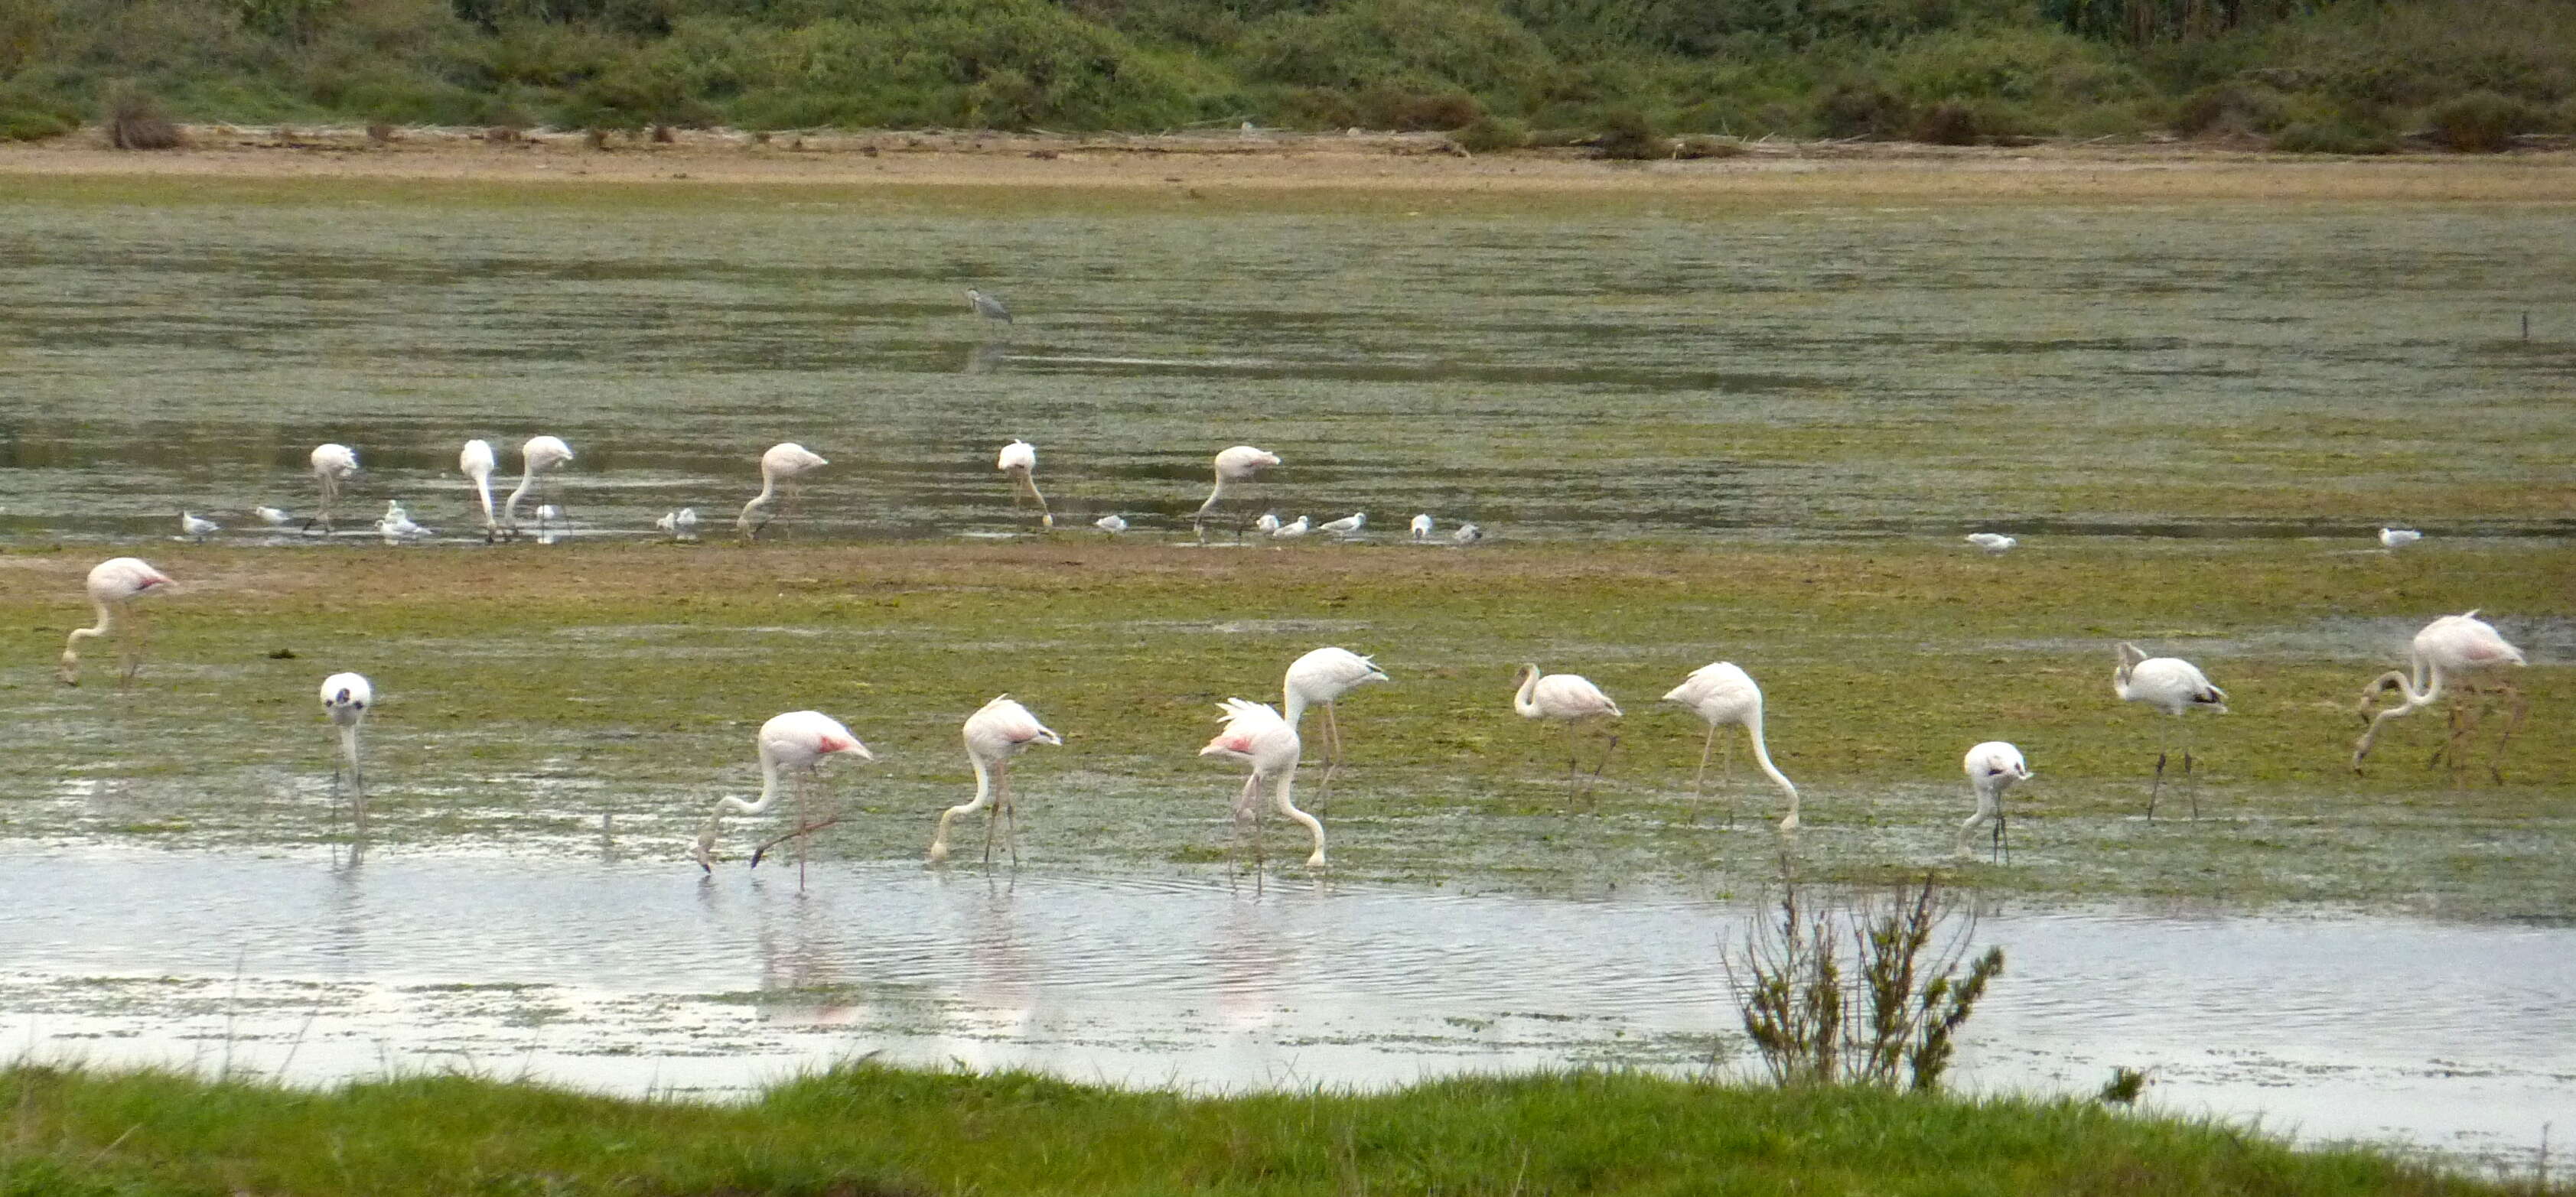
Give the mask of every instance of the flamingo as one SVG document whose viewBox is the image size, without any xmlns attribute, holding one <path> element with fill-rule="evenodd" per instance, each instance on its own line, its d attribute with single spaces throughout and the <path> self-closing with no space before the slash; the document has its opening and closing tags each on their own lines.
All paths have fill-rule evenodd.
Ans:
<svg viewBox="0 0 2576 1197">
<path fill-rule="evenodd" d="M 181 514 L 181 530 L 184 536 L 201 543 L 208 537 L 221 531 L 221 526 L 210 520 L 195 516 L 192 512 L 183 510 Z"/>
<path fill-rule="evenodd" d="M 2393 551 L 2403 546 L 2421 540 L 2423 535 L 2421 531 L 2384 527 L 2378 530 L 2377 537 L 2384 548 Z"/>
<path fill-rule="evenodd" d="M 2011 536 L 1988 532 L 1967 534 L 1963 539 L 1969 543 L 1989 553 L 2000 554 L 2016 547 L 2018 543 L 2017 539 Z"/>
<path fill-rule="evenodd" d="M 59 680 L 66 685 L 78 685 L 78 646 L 83 639 L 108 635 L 127 622 L 133 625 L 133 634 L 122 641 L 123 683 L 130 683 L 140 668 L 149 628 L 130 603 L 173 584 L 171 579 L 147 563 L 129 556 L 106 560 L 88 571 L 85 588 L 98 616 L 94 627 L 75 629 L 69 634 L 59 667 Z"/>
<path fill-rule="evenodd" d="M 2032 776 L 2021 752 L 2009 742 L 1991 741 L 1978 744 L 1969 750 L 1963 761 L 1964 769 L 1976 793 L 1978 809 L 1961 825 L 1957 851 L 1963 855 L 1969 853 L 1968 836 L 1982 823 L 1992 822 L 1994 851 L 2000 856 L 2008 852 L 2008 839 L 2001 804 L 2004 792 L 2017 782 Z"/>
<path fill-rule="evenodd" d="M 523 475 L 518 485 L 504 501 L 502 523 L 515 535 L 517 531 L 515 512 L 520 500 L 533 487 L 538 474 L 574 460 L 574 451 L 562 440 L 549 434 L 529 438 L 522 447 Z"/>
<path fill-rule="evenodd" d="M 1250 445 L 1237 445 L 1224 450 L 1214 457 L 1215 482 L 1210 495 L 1193 516 L 1193 525 L 1201 542 L 1205 541 L 1204 522 L 1226 493 L 1228 485 L 1247 483 L 1262 469 L 1281 464 L 1281 459 L 1273 454 Z"/>
<path fill-rule="evenodd" d="M 941 816 L 927 858 L 939 863 L 949 856 L 947 837 L 950 822 L 957 817 L 987 810 L 984 862 L 989 865 L 993 826 L 998 820 L 1009 819 L 1007 841 L 1015 868 L 1017 863 L 1015 808 L 1008 781 L 1010 759 L 1032 744 L 1062 745 L 1061 737 L 1041 724 L 1027 708 L 1005 694 L 992 700 L 966 720 L 962 736 L 978 783 L 973 801 L 948 808 Z"/>
<path fill-rule="evenodd" d="M 1435 525 L 1433 518 L 1428 512 L 1415 515 L 1410 522 L 1410 538 L 1416 541 L 1424 541 L 1431 538 Z"/>
<path fill-rule="evenodd" d="M 1330 534 L 1346 537 L 1356 535 L 1365 528 L 1367 519 L 1366 512 L 1357 512 L 1350 516 L 1330 521 L 1319 526 L 1317 530 Z"/>
<path fill-rule="evenodd" d="M 1283 680 L 1283 711 L 1290 726 L 1302 732 L 1302 717 L 1310 705 L 1321 703 L 1326 713 L 1326 767 L 1317 798 L 1319 809 L 1329 794 L 1330 785 L 1343 757 L 1334 706 L 1337 699 L 1363 684 L 1390 680 L 1369 658 L 1338 647 L 1323 647 L 1304 654 L 1289 666 Z"/>
<path fill-rule="evenodd" d="M 999 451 L 996 469 L 1009 475 L 1014 488 L 1016 504 L 1023 500 L 1034 501 L 1041 512 L 1041 527 L 1053 529 L 1052 513 L 1032 480 L 1036 458 L 1035 447 L 1022 440 L 1015 439 Z"/>
<path fill-rule="evenodd" d="M 1247 819 L 1255 821 L 1254 840 L 1257 854 L 1259 841 L 1258 802 L 1262 781 L 1272 780 L 1274 807 L 1283 815 L 1305 826 L 1312 834 L 1313 850 L 1305 865 L 1312 869 L 1326 865 L 1324 830 L 1318 819 L 1292 804 L 1293 781 L 1302 746 L 1295 727 L 1271 706 L 1231 697 L 1220 704 L 1222 729 L 1200 752 L 1200 756 L 1214 756 L 1249 762 L 1253 769 L 1233 810 L 1238 830 Z"/>
<path fill-rule="evenodd" d="M 1128 530 L 1129 522 L 1119 514 L 1109 514 L 1093 522 L 1095 526 L 1105 533 L 1115 536 Z"/>
<path fill-rule="evenodd" d="M 325 443 L 312 450 L 309 460 L 321 490 L 321 510 L 316 518 L 328 532 L 335 530 L 332 509 L 340 494 L 344 482 L 360 468 L 356 450 L 338 443 Z M 306 526 L 308 530 L 315 520 L 308 520 Z"/>
<path fill-rule="evenodd" d="M 372 686 L 367 678 L 355 672 L 341 672 L 329 676 L 320 684 L 319 697 L 324 712 L 337 728 L 353 798 L 352 807 L 356 821 L 362 826 L 366 814 L 360 751 L 360 732 L 373 702 Z M 334 783 L 336 789 L 340 779 L 339 769 L 335 768 Z"/>
<path fill-rule="evenodd" d="M 972 309 L 988 320 L 1008 324 L 1014 323 L 1012 316 L 1000 297 L 987 294 L 973 288 L 968 288 L 965 293 Z"/>
<path fill-rule="evenodd" d="M 1559 674 L 1543 676 L 1535 663 L 1520 666 L 1513 708 L 1521 717 L 1565 722 L 1569 733 L 1569 798 L 1580 797 L 1576 759 L 1577 725 L 1591 719 L 1617 719 L 1623 716 L 1617 705 L 1593 683 L 1578 675 Z M 1592 776 L 1597 781 L 1620 740 L 1614 731 Z"/>
<path fill-rule="evenodd" d="M 795 443 L 787 442 L 773 446 L 762 455 L 760 463 L 763 485 L 761 491 L 745 505 L 737 521 L 737 530 L 747 539 L 754 539 L 770 518 L 765 516 L 758 526 L 751 523 L 752 513 L 769 505 L 783 483 L 792 488 L 794 478 L 806 472 L 829 464 L 827 460 Z"/>
<path fill-rule="evenodd" d="M 1710 725 L 1694 787 L 1695 800 L 1703 795 L 1706 767 L 1720 727 L 1727 724 L 1741 725 L 1747 732 L 1757 764 L 1789 797 L 1789 812 L 1779 825 L 1784 832 L 1799 828 L 1799 794 L 1793 783 L 1775 767 L 1768 755 L 1763 732 L 1763 695 L 1758 685 L 1742 668 L 1723 660 L 1699 668 L 1661 699 L 1693 708 Z M 1731 783 L 1728 823 L 1731 827 L 1735 813 L 1735 796 Z M 1730 738 L 1726 768 L 1731 778 L 1733 750 Z"/>
<path fill-rule="evenodd" d="M 469 478 L 481 508 L 485 538 L 488 543 L 497 537 L 498 531 L 491 494 L 490 479 L 496 464 L 496 456 L 489 442 L 481 439 L 469 439 L 463 446 L 459 456 L 459 471 Z"/>
<path fill-rule="evenodd" d="M 774 807 L 780 795 L 781 773 L 787 770 L 799 770 L 811 777 L 825 758 L 837 754 L 851 754 L 869 762 L 876 759 L 844 725 L 816 711 L 797 711 L 775 715 L 761 726 L 757 739 L 763 786 L 760 800 L 752 802 L 729 796 L 718 799 L 694 846 L 692 856 L 709 874 L 720 817 L 728 811 L 748 815 L 762 815 Z M 808 823 L 803 812 L 803 786 L 791 783 L 797 808 L 796 829 L 759 847 L 753 857 L 754 867 L 768 848 L 785 839 L 804 836 L 838 821 L 837 817 L 817 823 Z"/>
<path fill-rule="evenodd" d="M 2416 634 L 2409 649 L 2411 673 L 2391 670 L 2365 687 L 2357 712 L 2368 726 L 2354 747 L 2353 768 L 2357 774 L 2384 722 L 2408 715 L 2439 700 L 2449 679 L 2466 674 L 2471 680 L 2507 666 L 2526 666 L 2524 654 L 2472 610 L 2464 614 L 2439 617 Z M 2476 717 L 2464 719 L 2459 705 L 2453 704 L 2449 739 L 2433 759 L 2438 762 L 2449 753 L 2455 774 L 2466 766 L 2462 753 L 2463 742 L 2474 730 Z M 2498 688 L 2510 698 L 2511 712 L 2505 731 L 2497 745 L 2490 773 L 2501 783 L 2500 764 L 2505 748 L 2528 708 L 2508 681 Z M 2403 695 L 2403 703 L 2371 713 L 2371 705 L 2380 694 L 2391 689 Z M 2475 682 L 2464 679 L 2463 688 L 2476 692 Z"/>
<path fill-rule="evenodd" d="M 2149 658 L 2132 644 L 2124 642 L 2118 646 L 2119 663 L 2114 676 L 2114 691 L 2122 701 L 2140 702 L 2161 713 L 2179 719 L 2190 709 L 2201 708 L 2226 714 L 2225 692 L 2214 686 L 2196 666 L 2175 657 Z M 2159 755 L 2147 813 L 2150 822 L 2167 762 L 2170 725 L 2160 725 Z M 2192 758 L 2187 730 L 2183 756 L 2183 775 L 2190 776 Z M 2193 790 L 2193 818 L 2197 818 L 2197 786 Z"/>
</svg>

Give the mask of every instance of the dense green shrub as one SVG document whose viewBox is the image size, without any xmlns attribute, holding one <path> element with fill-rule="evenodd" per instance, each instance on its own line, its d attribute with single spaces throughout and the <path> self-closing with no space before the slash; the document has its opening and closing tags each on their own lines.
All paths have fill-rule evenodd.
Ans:
<svg viewBox="0 0 2576 1197">
<path fill-rule="evenodd" d="M 1668 157 L 1673 149 L 1672 142 L 1658 130 L 1653 122 L 1642 110 L 1631 107 L 1612 110 L 1604 115 L 1601 131 L 1595 143 L 1597 155 L 1605 159 L 1624 160 L 1642 160 Z"/>
<path fill-rule="evenodd" d="M 2385 154 L 2397 148 L 2396 139 L 2383 130 L 2371 130 L 2340 123 L 2303 121 L 2285 126 L 2272 138 L 2272 148 L 2283 152 L 2352 155 Z"/>
<path fill-rule="evenodd" d="M 0 141 L 35 141 L 57 136 L 77 130 L 82 123 L 79 110 L 50 96 L 29 93 L 13 87 L 0 87 Z"/>
<path fill-rule="evenodd" d="M 1485 153 L 1522 148 L 1530 144 L 1531 134 L 1526 125 L 1510 118 L 1489 115 L 1481 117 L 1456 132 L 1453 137 L 1461 147 L 1472 153 Z"/>
<path fill-rule="evenodd" d="M 2428 126 L 2435 140 L 2447 148 L 2464 152 L 2498 152 L 2508 147 L 2515 134 L 2544 127 L 2548 118 L 2537 108 L 2525 102 L 2490 91 L 2476 91 L 2436 104 L 2428 114 Z"/>
</svg>

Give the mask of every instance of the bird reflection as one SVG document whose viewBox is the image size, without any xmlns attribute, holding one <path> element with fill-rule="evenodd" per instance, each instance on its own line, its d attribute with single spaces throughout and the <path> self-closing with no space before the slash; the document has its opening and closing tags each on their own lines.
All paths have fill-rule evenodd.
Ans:
<svg viewBox="0 0 2576 1197">
<path fill-rule="evenodd" d="M 960 372 L 972 375 L 996 372 L 1006 364 L 1009 358 L 1009 350 L 1005 344 L 993 342 L 980 342 L 970 348 Z"/>
</svg>

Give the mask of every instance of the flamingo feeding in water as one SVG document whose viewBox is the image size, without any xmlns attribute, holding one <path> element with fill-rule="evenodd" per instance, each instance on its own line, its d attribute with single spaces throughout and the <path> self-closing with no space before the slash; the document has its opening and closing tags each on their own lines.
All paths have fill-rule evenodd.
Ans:
<svg viewBox="0 0 2576 1197">
<path fill-rule="evenodd" d="M 793 442 L 776 444 L 762 454 L 760 465 L 763 482 L 762 490 L 746 504 L 737 520 L 737 530 L 747 539 L 754 539 L 772 518 L 765 514 L 759 524 L 751 523 L 753 512 L 769 508 L 782 486 L 788 488 L 788 506 L 793 506 L 793 480 L 804 473 L 829 464 L 826 459 Z"/>
<path fill-rule="evenodd" d="M 1281 464 L 1281 459 L 1276 455 L 1249 445 L 1237 445 L 1221 451 L 1214 459 L 1214 485 L 1208 498 L 1194 514 L 1193 525 L 1201 542 L 1205 541 L 1204 522 L 1226 494 L 1229 486 L 1247 483 L 1263 469 Z"/>
<path fill-rule="evenodd" d="M 774 807 L 781 795 L 781 775 L 792 770 L 807 778 L 814 776 L 823 760 L 835 754 L 850 754 L 871 762 L 875 756 L 842 724 L 816 711 L 800 711 L 778 714 L 763 724 L 756 739 L 763 780 L 762 795 L 756 803 L 729 796 L 718 799 L 694 846 L 692 857 L 709 873 L 721 816 L 729 811 L 746 815 L 762 815 Z M 788 838 L 800 838 L 838 821 L 838 816 L 819 822 L 808 822 L 804 810 L 802 778 L 789 780 L 787 788 L 795 790 L 796 828 L 759 846 L 753 857 L 754 867 L 769 848 Z"/>
<path fill-rule="evenodd" d="M 1330 786 L 1343 756 L 1334 705 L 1337 699 L 1365 683 L 1389 681 L 1388 675 L 1374 665 L 1372 658 L 1337 647 L 1324 647 L 1307 652 L 1290 665 L 1283 678 L 1283 707 L 1285 720 L 1302 734 L 1302 718 L 1309 706 L 1320 703 L 1325 711 L 1326 735 L 1326 767 L 1318 789 L 1318 808 L 1329 795 Z"/>
<path fill-rule="evenodd" d="M 1738 724 L 1746 730 L 1757 764 L 1789 798 L 1789 811 L 1778 826 L 1785 832 L 1799 828 L 1799 791 L 1768 757 L 1763 728 L 1763 695 L 1757 683 L 1741 667 L 1722 661 L 1700 667 L 1661 699 L 1691 707 L 1710 725 L 1694 785 L 1694 800 L 1704 795 L 1705 771 L 1721 725 Z M 1726 769 L 1730 777 L 1728 823 L 1731 827 L 1735 813 L 1735 791 L 1731 783 L 1733 752 L 1730 738 Z"/>
<path fill-rule="evenodd" d="M 523 473 L 520 482 L 507 498 L 503 506 L 502 521 L 514 536 L 518 532 L 515 511 L 520 501 L 534 485 L 538 475 L 573 460 L 575 452 L 562 440 L 549 434 L 529 438 L 522 447 Z"/>
<path fill-rule="evenodd" d="M 123 683 L 131 682 L 140 667 L 148 637 L 148 627 L 131 604 L 135 599 L 151 595 L 173 584 L 171 579 L 140 559 L 120 556 L 103 562 L 89 570 L 84 585 L 98 617 L 93 627 L 75 629 L 69 634 L 59 667 L 58 679 L 65 685 L 78 685 L 78 650 L 81 640 L 126 630 L 120 638 Z"/>
<path fill-rule="evenodd" d="M 1271 706 L 1231 697 L 1220 704 L 1222 729 L 1198 754 L 1249 762 L 1253 769 L 1232 811 L 1239 835 L 1243 823 L 1251 820 L 1257 863 L 1259 843 L 1259 801 L 1262 782 L 1271 781 L 1273 803 L 1279 813 L 1305 826 L 1312 835 L 1313 850 L 1305 865 L 1311 869 L 1326 866 L 1324 831 L 1319 819 L 1292 804 L 1293 781 L 1302 748 L 1296 729 Z"/>
<path fill-rule="evenodd" d="M 307 521 L 306 528 L 318 519 L 327 533 L 335 529 L 333 510 L 346 480 L 360 469 L 357 452 L 348 446 L 336 443 L 325 443 L 312 450 L 309 460 L 321 491 L 321 510 L 315 518 Z"/>
<path fill-rule="evenodd" d="M 1993 826 L 1993 850 L 1999 860 L 2008 855 L 2008 835 L 2001 805 L 2003 793 L 2017 782 L 2032 777 L 2021 752 L 2012 744 L 2000 740 L 1976 744 L 1965 756 L 1963 766 L 1977 797 L 1977 810 L 1961 825 L 1957 851 L 1963 855 L 1969 852 L 1969 835 L 1981 824 L 1991 822 Z"/>
<path fill-rule="evenodd" d="M 1514 710 L 1524 718 L 1558 721 L 1566 724 L 1569 734 L 1569 799 L 1581 797 L 1577 759 L 1577 725 L 1590 720 L 1613 720 L 1623 717 L 1619 708 L 1598 686 L 1581 676 L 1565 674 L 1542 675 L 1539 666 L 1533 663 L 1521 666 L 1513 702 Z M 1620 739 L 1611 731 L 1601 761 L 1591 775 L 1597 782 Z"/>
<path fill-rule="evenodd" d="M 374 700 L 370 680 L 356 672 L 343 672 L 329 676 L 320 684 L 319 697 L 324 712 L 337 729 L 351 792 L 354 819 L 363 827 L 365 817 L 365 801 L 360 751 L 360 733 Z M 336 789 L 340 782 L 340 771 L 335 766 L 334 783 Z"/>
<path fill-rule="evenodd" d="M 978 783 L 974 800 L 946 809 L 941 816 L 927 856 L 932 863 L 946 860 L 949 854 L 948 831 L 952 819 L 984 809 L 987 813 L 984 859 L 989 866 L 994 824 L 1006 822 L 1006 840 L 1013 863 L 1017 867 L 1015 807 L 1008 780 L 1011 759 L 1032 744 L 1062 745 L 1060 737 L 1038 721 L 1026 707 L 1006 695 L 996 697 L 968 718 L 963 727 L 963 740 Z"/>
<path fill-rule="evenodd" d="M 2459 677 L 2462 689 L 2476 693 L 2475 678 L 2509 666 L 2526 666 L 2525 655 L 2473 610 L 2461 615 L 2441 616 L 2419 631 L 2410 645 L 2410 671 L 2389 671 L 2364 689 L 2357 712 L 2368 726 L 2354 748 L 2353 769 L 2358 773 L 2382 726 L 2389 720 L 2409 715 L 2441 699 L 2446 683 Z M 2466 769 L 2465 742 L 2481 719 L 2474 711 L 2465 714 L 2457 702 L 2453 703 L 2449 737 L 2432 758 L 2436 763 L 2448 756 L 2456 775 Z M 2497 688 L 2510 702 L 2510 716 L 2490 764 L 2490 773 L 2501 784 L 2500 762 L 2509 741 L 2528 708 L 2510 682 L 2499 682 Z M 2404 696 L 2401 703 L 2372 713 L 2371 706 L 2380 694 L 2393 690 Z"/>
<path fill-rule="evenodd" d="M 1015 504 L 1025 501 L 1034 502 L 1041 514 L 1041 526 L 1052 530 L 1053 518 L 1046 502 L 1034 484 L 1033 473 L 1036 460 L 1035 447 L 1024 441 L 1015 439 L 998 452 L 996 468 L 1008 475 L 1014 488 Z"/>
<path fill-rule="evenodd" d="M 2225 692 L 2214 686 L 2195 665 L 2175 657 L 2149 658 L 2132 644 L 2124 642 L 2118 646 L 2119 663 L 2114 676 L 2115 694 L 2124 701 L 2137 702 L 2176 719 L 2195 708 L 2226 714 Z M 2160 724 L 2159 755 L 2147 813 L 2150 822 L 2168 759 L 2169 724 Z M 2193 762 L 2187 727 L 2183 755 L 2183 775 L 2189 779 Z M 2196 782 L 2193 788 L 2193 818 L 2198 818 Z"/>
<path fill-rule="evenodd" d="M 459 456 L 459 471 L 469 478 L 481 510 L 485 538 L 488 542 L 496 538 L 498 530 L 490 488 L 490 479 L 496 465 L 496 456 L 489 442 L 481 439 L 469 439 L 463 446 Z"/>
</svg>

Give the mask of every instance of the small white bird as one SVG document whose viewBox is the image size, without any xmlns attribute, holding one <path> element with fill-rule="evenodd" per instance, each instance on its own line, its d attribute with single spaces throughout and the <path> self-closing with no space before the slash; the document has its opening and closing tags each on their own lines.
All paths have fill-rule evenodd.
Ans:
<svg viewBox="0 0 2576 1197">
<path fill-rule="evenodd" d="M 1350 536 L 1356 534 L 1365 528 L 1367 519 L 1366 512 L 1357 512 L 1350 516 L 1330 521 L 1320 526 L 1320 531 L 1339 536 Z"/>
<path fill-rule="evenodd" d="M 2402 546 L 2421 540 L 2423 533 L 2415 530 L 2384 527 L 2379 529 L 2377 534 L 2379 542 L 2387 549 L 2394 550 Z"/>
<path fill-rule="evenodd" d="M 272 527 L 284 525 L 291 520 L 290 514 L 283 510 L 267 506 L 255 506 L 250 512 L 264 524 Z"/>
<path fill-rule="evenodd" d="M 1462 524 L 1452 532 L 1450 539 L 1456 544 L 1461 545 L 1471 544 L 1482 538 L 1483 534 L 1479 526 L 1471 522 Z"/>
<path fill-rule="evenodd" d="M 1980 824 L 1993 823 L 1993 849 L 1998 858 L 2008 851 L 2008 838 L 2001 803 L 2004 792 L 2017 782 L 2033 776 L 2018 748 L 2007 742 L 1991 741 L 1978 744 L 1967 752 L 1963 763 L 1965 772 L 1975 790 L 1978 809 L 1961 825 L 1957 850 L 1963 855 L 1969 852 L 1969 836 Z"/>
<path fill-rule="evenodd" d="M 2018 543 L 2015 537 L 1989 532 L 1978 532 L 1963 537 L 1967 542 L 1990 553 L 2000 554 L 2016 547 Z"/>
<path fill-rule="evenodd" d="M 1119 515 L 1111 514 L 1094 521 L 1095 527 L 1113 536 L 1125 532 L 1130 527 L 1129 522 Z"/>
<path fill-rule="evenodd" d="M 397 510 L 379 520 L 377 526 L 380 535 L 389 542 L 412 538 L 424 537 L 430 534 L 429 530 L 419 525 Z"/>
<path fill-rule="evenodd" d="M 1258 531 L 1265 534 L 1275 534 L 1282 525 L 1282 521 L 1275 512 L 1266 512 L 1255 521 L 1254 527 Z"/>
<path fill-rule="evenodd" d="M 1292 522 L 1278 526 L 1269 533 L 1272 537 L 1278 539 L 1291 539 L 1306 536 L 1313 526 L 1309 517 L 1301 516 Z"/>
<path fill-rule="evenodd" d="M 682 540 L 695 540 L 700 519 L 692 506 L 668 513 L 656 521 L 656 528 Z"/>
<path fill-rule="evenodd" d="M 380 517 L 382 521 L 405 520 L 409 518 L 408 513 L 399 500 L 389 500 L 384 516 Z"/>
<path fill-rule="evenodd" d="M 190 512 L 183 510 L 181 517 L 181 531 L 186 537 L 200 542 L 221 530 L 221 526 L 211 521 L 194 515 Z"/>
<path fill-rule="evenodd" d="M 1433 535 L 1435 524 L 1432 516 L 1426 512 L 1413 517 L 1410 523 L 1410 536 L 1415 541 L 1427 540 Z"/>
<path fill-rule="evenodd" d="M 542 532 L 550 524 L 561 519 L 562 512 L 558 506 L 550 504 L 541 504 L 536 509 L 536 513 Z"/>
<path fill-rule="evenodd" d="M 2118 647 L 2119 664 L 2114 677 L 2115 694 L 2124 701 L 2140 702 L 2163 714 L 2179 719 L 2187 711 L 2199 707 L 2226 714 L 2225 692 L 2214 686 L 2196 666 L 2175 657 L 2149 658 L 2132 644 L 2123 642 Z M 2160 724 L 2159 756 L 2147 814 L 2150 821 L 2167 761 L 2171 724 Z M 2184 776 L 2189 777 L 2192 759 L 2187 728 L 2182 762 Z M 2195 820 L 2197 816 L 2197 789 L 2195 785 L 2193 799 Z"/>
</svg>

